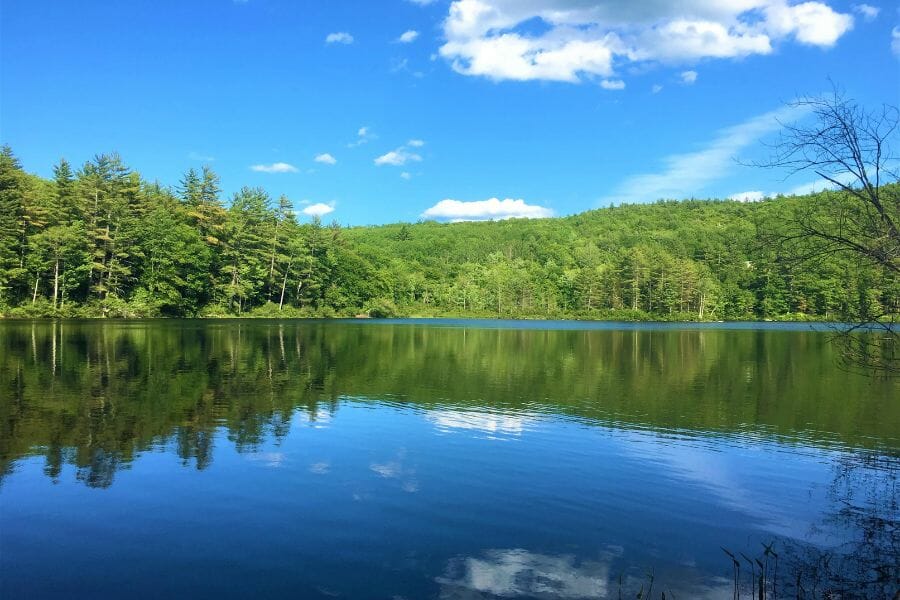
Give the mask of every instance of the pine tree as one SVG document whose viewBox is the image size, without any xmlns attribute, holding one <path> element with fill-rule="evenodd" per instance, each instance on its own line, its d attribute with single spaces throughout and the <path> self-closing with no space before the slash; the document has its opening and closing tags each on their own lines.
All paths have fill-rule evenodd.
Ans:
<svg viewBox="0 0 900 600">
<path fill-rule="evenodd" d="M 196 207 L 201 201 L 201 181 L 195 170 L 191 167 L 181 181 L 178 188 L 179 194 L 183 202 L 189 206 Z"/>
<path fill-rule="evenodd" d="M 225 222 L 225 247 L 222 252 L 223 285 L 222 290 L 231 308 L 240 313 L 245 311 L 254 304 L 266 281 L 269 266 L 268 237 L 271 222 L 268 194 L 260 188 L 245 188 L 235 194 Z"/>
<path fill-rule="evenodd" d="M 11 304 L 15 302 L 13 288 L 17 279 L 23 275 L 23 263 L 22 258 L 24 250 L 21 235 L 25 222 L 25 175 L 18 160 L 8 145 L 4 145 L 0 150 L 0 303 Z"/>
</svg>

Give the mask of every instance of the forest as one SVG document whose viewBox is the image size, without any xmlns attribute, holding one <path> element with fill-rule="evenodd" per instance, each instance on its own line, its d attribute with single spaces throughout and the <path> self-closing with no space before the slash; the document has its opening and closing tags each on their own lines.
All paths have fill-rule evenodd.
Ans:
<svg viewBox="0 0 900 600">
<path fill-rule="evenodd" d="M 867 320 L 899 313 L 900 285 L 893 271 L 848 252 L 797 258 L 797 251 L 772 241 L 799 216 L 852 201 L 846 191 L 827 191 L 804 196 L 784 196 L 748 203 L 726 200 L 663 200 L 650 204 L 613 206 L 561 218 L 453 223 L 424 222 L 358 227 L 298 221 L 289 197 L 273 198 L 262 188 L 245 187 L 226 199 L 212 168 L 190 169 L 173 189 L 145 178 L 115 154 L 99 154 L 77 168 L 60 159 L 50 180 L 28 173 L 7 145 L 0 152 L 0 314 L 7 317 L 342 317 L 447 316 L 648 320 Z M 900 184 L 888 183 L 880 191 L 893 198 L 900 193 Z"/>
</svg>

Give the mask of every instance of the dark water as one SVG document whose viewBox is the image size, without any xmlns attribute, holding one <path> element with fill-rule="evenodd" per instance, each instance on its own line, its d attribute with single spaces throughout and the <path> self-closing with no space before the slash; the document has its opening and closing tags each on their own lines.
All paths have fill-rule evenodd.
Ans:
<svg viewBox="0 0 900 600">
<path fill-rule="evenodd" d="M 653 580 L 653 596 L 732 598 L 732 563 L 720 547 L 762 558 L 762 544 L 775 541 L 783 574 L 793 569 L 826 589 L 825 571 L 813 571 L 817 560 L 829 555 L 850 582 L 882 578 L 863 595 L 892 594 L 898 534 L 877 524 L 896 523 L 896 476 L 900 444 L 900 387 L 838 370 L 828 334 L 800 326 L 677 327 L 563 323 L 218 321 L 142 322 L 0 322 L 0 595 L 4 598 L 244 598 L 604 598 L 633 597 Z"/>
</svg>

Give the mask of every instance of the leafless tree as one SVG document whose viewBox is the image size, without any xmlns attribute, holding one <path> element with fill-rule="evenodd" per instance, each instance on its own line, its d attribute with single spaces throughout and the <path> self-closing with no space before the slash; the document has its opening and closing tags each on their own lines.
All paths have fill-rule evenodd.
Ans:
<svg viewBox="0 0 900 600">
<path fill-rule="evenodd" d="M 791 104 L 806 115 L 800 122 L 783 124 L 781 135 L 771 146 L 772 153 L 768 160 L 752 164 L 785 171 L 788 176 L 803 172 L 812 172 L 833 185 L 836 191 L 815 196 L 815 200 L 801 204 L 790 221 L 773 236 L 785 255 L 799 261 L 820 260 L 839 254 L 848 254 L 876 268 L 895 290 L 900 273 L 900 187 L 898 183 L 898 160 L 890 145 L 896 143 L 900 113 L 896 107 L 885 105 L 878 109 L 863 108 L 836 86 L 830 95 L 801 98 Z M 896 323 L 900 309 L 900 299 L 895 296 L 879 310 L 850 310 L 845 318 L 856 323 L 853 327 L 841 329 L 836 339 L 842 346 L 843 362 L 848 368 L 860 369 L 886 376 L 900 376 L 900 335 Z"/>
</svg>

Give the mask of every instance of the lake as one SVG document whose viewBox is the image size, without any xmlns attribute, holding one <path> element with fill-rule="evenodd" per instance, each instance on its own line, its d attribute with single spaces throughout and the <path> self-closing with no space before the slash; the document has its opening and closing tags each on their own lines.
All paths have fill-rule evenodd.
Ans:
<svg viewBox="0 0 900 600">
<path fill-rule="evenodd" d="M 0 595 L 4 598 L 235 598 L 258 597 L 422 599 L 517 598 L 634 598 L 640 589 L 677 598 L 732 598 L 735 570 L 727 549 L 740 563 L 739 583 L 748 593 L 760 571 L 744 558 L 759 559 L 787 591 L 797 578 L 810 594 L 842 586 L 847 596 L 889 597 L 897 588 L 898 537 L 897 518 L 896 475 L 900 458 L 900 386 L 840 370 L 827 327 L 755 324 L 679 325 L 559 322 L 451 321 L 187 321 L 0 321 Z"/>
</svg>

